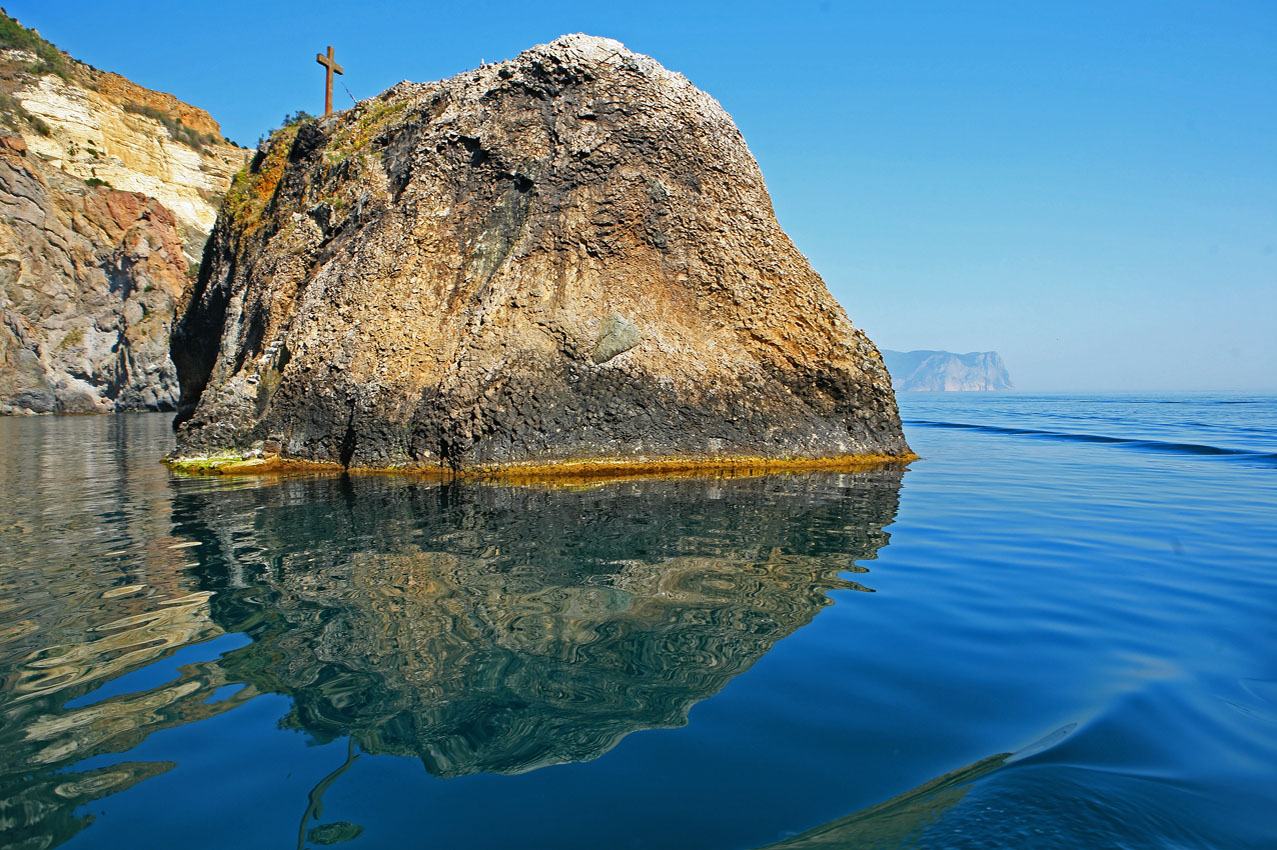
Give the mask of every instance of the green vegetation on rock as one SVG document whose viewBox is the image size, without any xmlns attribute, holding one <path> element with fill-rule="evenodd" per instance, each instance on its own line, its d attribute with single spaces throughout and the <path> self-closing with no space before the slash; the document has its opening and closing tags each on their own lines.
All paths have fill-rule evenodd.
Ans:
<svg viewBox="0 0 1277 850">
<path fill-rule="evenodd" d="M 13 94 L 17 82 L 27 76 L 53 73 L 65 79 L 69 78 L 71 67 L 69 59 L 53 45 L 41 38 L 36 31 L 24 28 L 0 9 L 0 50 L 19 50 L 36 56 L 35 62 L 29 64 L 26 60 L 6 59 L 0 62 L 0 132 L 21 133 L 24 128 L 29 128 L 39 135 L 49 137 L 52 129 L 39 117 L 31 114 Z"/>
<path fill-rule="evenodd" d="M 82 327 L 76 327 L 66 334 L 57 347 L 62 350 L 68 349 L 83 344 L 84 332 Z"/>
<path fill-rule="evenodd" d="M 365 148 L 384 131 L 397 122 L 398 118 L 411 105 L 405 100 L 384 101 L 380 99 L 367 106 L 359 105 L 354 112 L 356 119 L 353 123 L 346 122 L 338 129 L 325 152 L 325 162 L 329 165 L 339 164 Z"/>
<path fill-rule="evenodd" d="M 123 107 L 125 111 L 146 117 L 158 122 L 166 128 L 173 139 L 188 146 L 202 154 L 206 153 L 206 146 L 219 144 L 220 140 L 216 134 L 204 134 L 186 126 L 181 120 L 164 111 L 148 105 L 135 103 L 126 103 Z"/>
<path fill-rule="evenodd" d="M 53 73 L 67 80 L 70 75 L 70 65 L 65 55 L 52 44 L 41 37 L 37 31 L 27 29 L 5 13 L 0 12 L 0 50 L 22 50 L 33 54 L 37 57 L 34 66 L 27 69 L 31 73 Z"/>
<path fill-rule="evenodd" d="M 223 202 L 222 215 L 228 220 L 242 226 L 245 231 L 254 231 L 260 228 L 263 214 L 271 199 L 287 165 L 288 154 L 301 123 L 294 123 L 274 131 L 265 143 L 264 153 L 260 153 L 251 166 L 236 173 Z"/>
</svg>

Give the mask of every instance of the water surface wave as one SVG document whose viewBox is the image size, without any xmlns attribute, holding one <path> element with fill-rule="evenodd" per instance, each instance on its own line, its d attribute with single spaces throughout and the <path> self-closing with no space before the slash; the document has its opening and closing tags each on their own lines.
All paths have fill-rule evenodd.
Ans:
<svg viewBox="0 0 1277 850">
<path fill-rule="evenodd" d="M 166 417 L 153 415 L 0 420 L 0 724 L 0 818 L 4 847 L 398 847 L 422 843 L 477 848 L 1036 847 L 1267 848 L 1277 830 L 1270 789 L 1277 786 L 1276 486 L 1270 466 L 1239 453 L 1277 455 L 1275 399 L 1007 396 L 901 398 L 911 444 L 924 458 L 906 472 L 633 482 L 561 489 L 434 485 L 396 477 L 175 478 L 155 461 L 172 445 Z M 1166 450 L 1111 451 L 1156 442 Z"/>
</svg>

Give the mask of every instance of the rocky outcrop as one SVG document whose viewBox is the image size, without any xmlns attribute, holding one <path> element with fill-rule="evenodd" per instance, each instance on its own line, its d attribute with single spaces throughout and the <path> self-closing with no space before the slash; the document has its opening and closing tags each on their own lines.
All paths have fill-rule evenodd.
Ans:
<svg viewBox="0 0 1277 850">
<path fill-rule="evenodd" d="M 976 352 L 960 354 L 945 351 L 923 350 L 900 352 L 883 349 L 882 354 L 897 391 L 989 391 L 1014 389 L 1009 374 L 998 352 Z"/>
<path fill-rule="evenodd" d="M 132 85 L 117 75 L 110 75 L 124 100 L 118 104 L 101 92 L 48 74 L 20 90 L 16 96 L 24 108 L 51 128 L 50 136 L 36 134 L 27 138 L 30 148 L 52 166 L 85 180 L 99 180 L 120 190 L 138 192 L 160 200 L 176 214 L 193 259 L 198 260 L 208 234 L 216 220 L 218 205 L 234 174 L 247 163 L 248 151 L 224 142 L 207 113 L 196 126 L 211 125 L 213 132 L 199 132 L 168 118 L 168 112 L 147 105 L 149 91 Z"/>
<path fill-rule="evenodd" d="M 146 409 L 172 409 L 178 385 L 167 347 L 172 317 L 189 283 L 187 264 L 174 215 L 160 203 L 141 194 L 88 186 L 75 178 L 41 167 L 36 158 L 17 152 L 10 136 L 0 140 L 0 413 L 88 413 Z"/>
<path fill-rule="evenodd" d="M 245 151 L 223 140 L 217 124 L 203 111 L 76 61 L 9 17 L 0 15 L 0 298 L 0 413 L 79 412 L 174 408 L 177 395 L 176 373 L 167 353 L 172 318 L 190 285 L 187 270 L 197 262 L 233 172 L 244 165 Z"/>
<path fill-rule="evenodd" d="M 441 465 L 455 469 L 584 461 L 649 463 L 656 459 L 823 458 L 907 454 L 887 373 L 876 348 L 850 320 L 776 222 L 763 179 L 737 128 L 717 102 L 677 74 L 611 40 L 575 34 L 443 82 L 400 85 L 347 111 L 275 134 L 228 196 L 189 308 L 174 330 L 173 353 L 182 386 L 179 456 L 264 450 L 284 457 L 356 466 Z"/>
</svg>

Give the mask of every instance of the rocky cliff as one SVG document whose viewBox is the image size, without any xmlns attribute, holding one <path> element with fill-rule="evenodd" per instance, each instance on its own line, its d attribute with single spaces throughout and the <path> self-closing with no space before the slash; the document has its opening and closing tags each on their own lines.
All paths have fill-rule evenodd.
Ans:
<svg viewBox="0 0 1277 850">
<path fill-rule="evenodd" d="M 218 123 L 205 111 L 182 102 L 170 94 L 148 90 L 119 75 L 97 69 L 74 60 L 10 18 L 2 17 L 0 24 L 0 121 L 8 132 L 22 135 L 28 146 L 46 165 L 87 181 L 104 183 L 118 190 L 141 193 L 160 201 L 175 214 L 191 261 L 197 263 L 231 177 L 247 163 L 248 151 L 223 139 Z"/>
<path fill-rule="evenodd" d="M 0 140 L 0 413 L 38 412 L 85 413 L 172 408 L 177 389 L 176 374 L 166 348 L 174 311 L 188 285 L 188 267 L 174 215 L 158 201 L 140 194 L 90 186 L 59 171 L 42 168 L 11 136 Z"/>
<path fill-rule="evenodd" d="M 35 34 L 0 14 L 0 256 L 0 414 L 42 412 L 80 413 L 140 409 L 173 409 L 177 396 L 176 373 L 168 355 L 168 338 L 174 314 L 190 286 L 188 270 L 200 253 L 232 173 L 243 164 L 244 152 L 221 139 L 216 123 L 204 112 L 73 60 Z"/>
<path fill-rule="evenodd" d="M 181 382 L 179 457 L 260 450 L 291 458 L 355 466 L 440 465 L 459 470 L 583 460 L 613 463 L 908 455 L 887 373 L 876 348 L 850 320 L 776 222 L 763 179 L 737 128 L 717 102 L 677 74 L 609 39 L 573 35 L 439 83 L 404 83 L 347 111 L 275 134 L 228 196 L 188 310 L 175 328 L 172 349 Z"/>
<path fill-rule="evenodd" d="M 902 352 L 883 350 L 882 354 L 897 391 L 988 391 L 1013 389 L 1013 384 L 1004 363 L 997 352 L 976 352 L 960 354 L 945 351 L 921 350 Z"/>
</svg>

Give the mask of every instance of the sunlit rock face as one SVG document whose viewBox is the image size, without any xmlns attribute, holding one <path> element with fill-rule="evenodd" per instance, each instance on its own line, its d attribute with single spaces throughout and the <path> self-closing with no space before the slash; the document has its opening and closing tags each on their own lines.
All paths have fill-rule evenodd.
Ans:
<svg viewBox="0 0 1277 850">
<path fill-rule="evenodd" d="M 6 17 L 0 47 L 0 414 L 105 412 L 173 409 L 179 396 L 177 374 L 168 352 L 173 319 L 190 289 L 192 276 L 232 174 L 245 165 L 247 152 L 224 140 L 216 122 L 204 111 L 79 62 Z"/>
<path fill-rule="evenodd" d="M 171 94 L 149 90 L 121 76 L 79 62 L 31 33 L 24 49 L 0 49 L 0 92 L 7 96 L 0 111 L 0 123 L 7 132 L 22 135 L 32 154 L 48 166 L 76 179 L 102 181 L 121 191 L 141 193 L 157 200 L 174 213 L 190 259 L 197 262 L 232 176 L 245 165 L 249 152 L 223 138 L 219 124 L 203 109 L 184 103 Z"/>
<path fill-rule="evenodd" d="M 218 206 L 235 172 L 244 167 L 249 152 L 223 140 L 218 125 L 204 112 L 168 96 L 136 86 L 118 75 L 95 72 L 100 86 L 93 88 L 51 75 L 32 80 L 16 94 L 23 107 L 54 129 L 48 137 L 37 133 L 27 138 L 32 150 L 54 166 L 82 179 L 98 178 L 121 190 L 139 192 L 159 200 L 175 213 L 198 261 L 203 239 L 215 223 Z M 201 136 L 198 146 L 173 135 L 160 120 L 171 111 L 189 121 L 192 132 Z M 136 106 L 149 107 L 146 115 L 129 109 Z"/>
<path fill-rule="evenodd" d="M 399 85 L 344 112 L 278 132 L 228 195 L 190 306 L 174 330 L 173 353 L 181 383 L 179 455 L 200 456 L 270 444 L 286 458 L 359 466 L 440 465 L 462 469 L 521 463 L 669 458 L 817 458 L 908 453 L 883 360 L 777 223 L 761 172 L 728 113 L 687 79 L 609 39 L 574 34 L 442 82 Z"/>
<path fill-rule="evenodd" d="M 684 725 L 690 705 L 711 696 L 829 604 L 830 589 L 868 589 L 840 574 L 867 572 L 856 561 L 875 557 L 896 510 L 900 471 L 883 470 L 852 475 L 617 483 L 580 490 L 387 484 L 382 479 L 286 479 L 272 487 L 180 496 L 175 505 L 175 531 L 205 544 L 192 550 L 203 562 L 214 620 L 225 630 L 245 632 L 255 641 L 220 661 L 227 675 L 293 698 L 289 722 L 323 740 L 351 733 L 366 752 L 419 756 L 436 776 L 523 772 L 547 765 L 596 758 L 632 731 Z"/>
<path fill-rule="evenodd" d="M 0 413 L 87 413 L 174 408 L 178 380 L 166 346 L 173 315 L 189 284 L 179 228 L 173 214 L 159 202 L 139 194 L 89 186 L 41 163 L 38 157 L 0 144 L 0 349 Z"/>
</svg>

